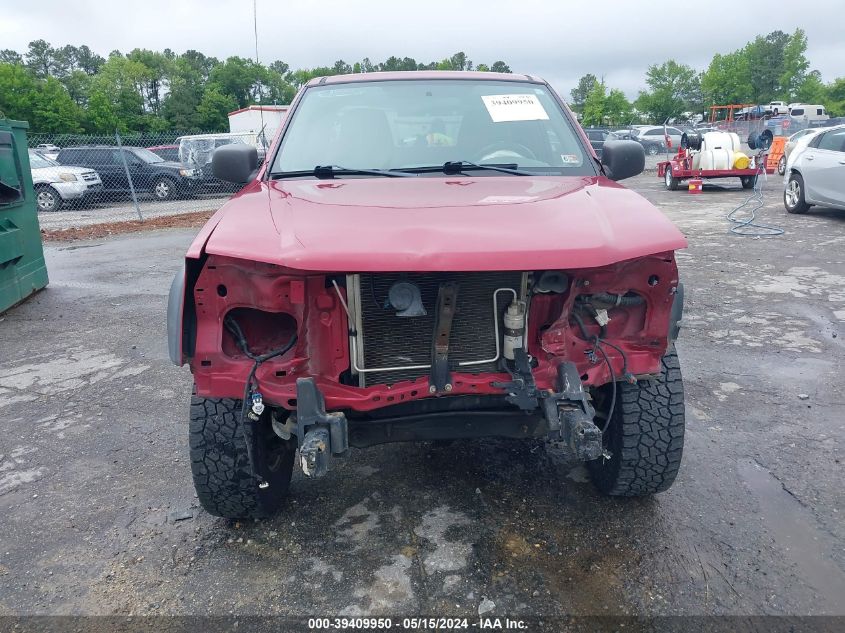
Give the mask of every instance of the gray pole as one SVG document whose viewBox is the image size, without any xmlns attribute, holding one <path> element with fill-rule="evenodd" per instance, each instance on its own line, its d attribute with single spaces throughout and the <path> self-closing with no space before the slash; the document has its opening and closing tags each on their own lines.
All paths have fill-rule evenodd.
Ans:
<svg viewBox="0 0 845 633">
<path fill-rule="evenodd" d="M 123 150 L 120 137 L 118 132 L 116 129 L 115 135 L 118 148 L 119 146 L 121 158 L 130 189 L 131 195 L 139 218 L 142 222 L 144 219 L 141 213 L 132 178 L 128 168 L 125 153 L 121 150 Z"/>
</svg>

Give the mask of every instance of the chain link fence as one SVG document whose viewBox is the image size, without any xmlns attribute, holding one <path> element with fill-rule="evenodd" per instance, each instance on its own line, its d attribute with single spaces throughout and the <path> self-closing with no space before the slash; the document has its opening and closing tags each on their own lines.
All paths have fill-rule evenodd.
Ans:
<svg viewBox="0 0 845 633">
<path fill-rule="evenodd" d="M 41 228 L 56 229 L 216 210 L 241 187 L 214 178 L 211 168 L 211 156 L 217 147 L 234 143 L 243 143 L 255 146 L 262 161 L 268 141 L 255 133 L 230 133 L 180 134 L 170 132 L 161 134 L 93 135 L 65 134 L 34 134 L 29 137 L 29 154 Z"/>
</svg>

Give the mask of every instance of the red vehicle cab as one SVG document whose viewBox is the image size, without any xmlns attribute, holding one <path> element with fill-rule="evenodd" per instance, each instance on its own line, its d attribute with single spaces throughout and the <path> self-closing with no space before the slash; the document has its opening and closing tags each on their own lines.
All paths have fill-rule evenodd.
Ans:
<svg viewBox="0 0 845 633">
<path fill-rule="evenodd" d="M 279 508 L 297 459 L 308 476 L 324 474 L 333 455 L 385 442 L 484 437 L 548 438 L 587 464 L 598 489 L 613 495 L 647 495 L 669 488 L 680 465 L 684 427 L 682 380 L 674 347 L 684 299 L 673 252 L 687 244 L 678 230 L 649 202 L 615 182 L 643 171 L 643 147 L 632 141 L 608 141 L 600 163 L 569 109 L 545 81 L 523 75 L 465 72 L 366 73 L 315 79 L 300 91 L 261 169 L 254 148 L 236 144 L 217 149 L 212 160 L 216 177 L 247 185 L 212 217 L 196 238 L 171 289 L 168 313 L 170 354 L 176 365 L 189 364 L 196 384 L 191 406 L 191 460 L 198 497 L 207 511 L 223 517 L 267 517 Z"/>
</svg>

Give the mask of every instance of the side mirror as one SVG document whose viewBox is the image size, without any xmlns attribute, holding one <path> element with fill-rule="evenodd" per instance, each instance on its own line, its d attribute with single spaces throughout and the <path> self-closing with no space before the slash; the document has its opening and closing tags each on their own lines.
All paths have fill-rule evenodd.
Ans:
<svg viewBox="0 0 845 633">
<path fill-rule="evenodd" d="M 221 180 L 237 184 L 244 184 L 253 178 L 258 166 L 258 156 L 256 148 L 243 144 L 231 144 L 217 148 L 212 155 L 212 170 L 215 177 Z"/>
<path fill-rule="evenodd" d="M 601 160 L 608 178 L 615 181 L 622 180 L 642 173 L 645 166 L 645 154 L 643 146 L 636 141 L 624 140 L 617 140 L 604 143 Z"/>
</svg>

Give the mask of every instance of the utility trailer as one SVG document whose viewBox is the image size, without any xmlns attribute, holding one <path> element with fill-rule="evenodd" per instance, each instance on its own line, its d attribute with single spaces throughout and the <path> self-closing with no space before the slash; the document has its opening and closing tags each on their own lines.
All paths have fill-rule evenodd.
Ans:
<svg viewBox="0 0 845 633">
<path fill-rule="evenodd" d="M 750 164 L 749 168 L 743 169 L 732 168 L 728 169 L 707 169 L 693 168 L 692 163 L 693 154 L 685 148 L 680 148 L 677 154 L 667 161 L 659 162 L 657 166 L 658 172 L 658 177 L 663 178 L 667 189 L 674 191 L 678 189 L 682 181 L 695 178 L 704 179 L 711 179 L 736 177 L 740 178 L 743 188 L 750 189 L 754 187 L 757 177 L 761 170 L 760 165 L 765 165 L 765 154 L 761 152 L 754 156 Z"/>
</svg>

